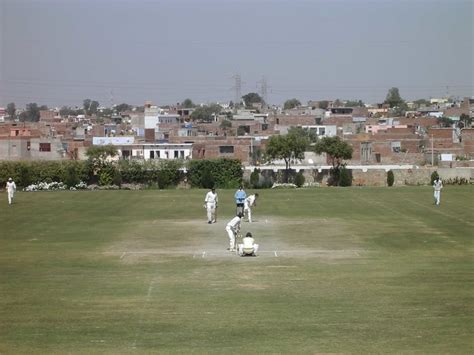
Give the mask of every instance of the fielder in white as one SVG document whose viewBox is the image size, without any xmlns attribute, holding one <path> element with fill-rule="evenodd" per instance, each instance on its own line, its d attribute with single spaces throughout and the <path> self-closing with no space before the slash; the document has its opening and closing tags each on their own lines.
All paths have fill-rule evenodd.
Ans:
<svg viewBox="0 0 474 355">
<path fill-rule="evenodd" d="M 257 192 L 256 194 L 248 196 L 245 200 L 244 203 L 244 215 L 247 214 L 247 216 L 249 223 L 252 223 L 252 207 L 256 206 L 256 201 L 259 196 Z"/>
<path fill-rule="evenodd" d="M 238 252 L 240 256 L 256 256 L 257 254 L 258 249 L 259 245 L 255 243 L 255 241 L 250 232 L 248 232 L 244 238 L 242 240 L 242 244 L 238 244 Z"/>
<path fill-rule="evenodd" d="M 441 190 L 443 187 L 443 185 L 441 180 L 438 176 L 434 181 L 433 187 L 434 189 L 434 194 L 435 204 L 438 205 L 440 204 L 440 200 Z"/>
<path fill-rule="evenodd" d="M 7 184 L 6 182 L 6 187 L 8 195 L 8 201 L 11 205 L 14 197 L 14 193 L 16 192 L 16 185 L 12 178 L 9 178 Z"/>
<path fill-rule="evenodd" d="M 226 228 L 225 228 L 228 234 L 229 240 L 229 246 L 228 250 L 231 251 L 235 251 L 235 240 L 238 233 L 240 233 L 240 232 L 242 213 L 238 213 L 232 220 L 227 223 Z"/>
<path fill-rule="evenodd" d="M 206 194 L 205 201 L 205 206 L 207 210 L 207 214 L 208 224 L 215 223 L 216 221 L 216 212 L 218 201 L 218 197 L 214 187 Z"/>
</svg>

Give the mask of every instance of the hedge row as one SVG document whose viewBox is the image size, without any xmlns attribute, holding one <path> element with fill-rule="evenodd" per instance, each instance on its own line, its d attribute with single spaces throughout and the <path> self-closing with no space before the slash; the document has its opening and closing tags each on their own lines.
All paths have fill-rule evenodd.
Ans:
<svg viewBox="0 0 474 355">
<path fill-rule="evenodd" d="M 62 182 L 69 187 L 74 186 L 81 181 L 91 184 L 98 184 L 102 186 L 128 184 L 143 184 L 152 187 L 165 188 L 177 186 L 181 181 L 188 180 L 192 187 L 203 187 L 207 188 L 213 186 L 221 188 L 236 188 L 242 181 L 243 171 L 239 160 L 224 159 L 191 161 L 185 166 L 183 161 L 174 160 L 157 162 L 151 161 L 122 161 L 105 163 L 98 171 L 90 161 L 0 161 L 0 186 L 5 186 L 6 181 L 11 177 L 19 188 L 23 188 L 32 184 L 43 182 Z"/>
</svg>

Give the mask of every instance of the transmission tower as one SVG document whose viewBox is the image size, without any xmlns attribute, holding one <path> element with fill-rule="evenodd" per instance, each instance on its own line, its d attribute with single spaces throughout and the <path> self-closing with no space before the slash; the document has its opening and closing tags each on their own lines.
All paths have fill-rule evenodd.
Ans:
<svg viewBox="0 0 474 355">
<path fill-rule="evenodd" d="M 114 106 L 114 93 L 112 88 L 110 91 L 110 108 L 113 108 Z"/>
<path fill-rule="evenodd" d="M 265 76 L 263 76 L 261 80 L 258 82 L 260 85 L 260 94 L 265 104 L 267 104 L 267 100 L 268 86 L 267 81 Z"/>
<path fill-rule="evenodd" d="M 242 82 L 240 74 L 237 74 L 233 76 L 233 77 L 235 81 L 234 87 L 232 88 L 235 92 L 234 104 L 237 105 L 241 102 L 241 98 L 242 96 L 241 92 L 242 86 Z"/>
</svg>

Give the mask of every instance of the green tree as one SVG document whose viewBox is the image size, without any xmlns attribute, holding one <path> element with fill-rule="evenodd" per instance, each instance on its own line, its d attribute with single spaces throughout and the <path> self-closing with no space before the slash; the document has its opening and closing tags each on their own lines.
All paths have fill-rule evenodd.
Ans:
<svg viewBox="0 0 474 355">
<path fill-rule="evenodd" d="M 384 103 L 389 104 L 390 108 L 399 107 L 403 104 L 404 104 L 404 100 L 401 97 L 399 93 L 399 89 L 395 87 L 393 87 L 389 89 L 385 99 Z"/>
<path fill-rule="evenodd" d="M 283 107 L 285 110 L 292 109 L 301 105 L 301 102 L 295 98 L 287 100 L 286 100 Z"/>
<path fill-rule="evenodd" d="M 246 107 L 252 107 L 252 104 L 257 103 L 262 103 L 263 105 L 263 100 L 260 96 L 259 94 L 252 92 L 242 96 L 242 98 L 244 101 Z"/>
<path fill-rule="evenodd" d="M 318 107 L 319 105 L 320 110 L 321 109 L 327 110 L 327 109 L 329 106 L 329 101 L 325 100 L 321 101 L 320 100 Z"/>
<path fill-rule="evenodd" d="M 119 113 L 133 109 L 132 108 L 132 106 L 125 103 L 121 103 L 121 104 L 115 106 L 115 111 Z"/>
<path fill-rule="evenodd" d="M 211 105 L 207 105 L 201 106 L 197 108 L 192 112 L 190 117 L 193 121 L 206 122 L 212 122 L 217 115 L 221 112 L 221 106 L 217 104 L 209 104 Z"/>
<path fill-rule="evenodd" d="M 412 102 L 418 107 L 423 106 L 430 106 L 431 104 L 429 100 L 423 99 L 419 99 Z"/>
<path fill-rule="evenodd" d="M 33 122 L 38 122 L 40 118 L 40 109 L 36 103 L 30 103 L 26 105 L 26 109 L 20 116 L 20 120 L 24 122 L 26 121 Z"/>
<path fill-rule="evenodd" d="M 181 106 L 184 108 L 194 108 L 196 106 L 191 99 L 187 98 L 182 102 Z"/>
<path fill-rule="evenodd" d="M 270 160 L 281 159 L 285 161 L 285 169 L 286 171 L 285 180 L 288 181 L 289 173 L 291 166 L 291 162 L 295 160 L 300 160 L 304 159 L 304 153 L 309 147 L 311 143 L 311 135 L 308 131 L 304 130 L 300 127 L 291 128 L 286 135 L 277 135 L 271 136 L 267 144 L 266 155 Z"/>
<path fill-rule="evenodd" d="M 454 122 L 453 120 L 448 117 L 443 116 L 439 118 L 437 120 L 440 126 L 448 128 L 451 127 Z"/>
<path fill-rule="evenodd" d="M 219 126 L 221 129 L 225 130 L 232 127 L 232 122 L 228 120 L 224 119 L 225 120 L 222 120 Z"/>
<path fill-rule="evenodd" d="M 335 107 L 339 107 L 343 106 L 343 104 L 341 100 L 337 99 L 333 102 L 333 106 Z"/>
<path fill-rule="evenodd" d="M 13 119 L 16 117 L 16 107 L 15 103 L 11 102 L 12 103 L 8 103 L 7 106 L 6 111 L 9 117 Z"/>
<path fill-rule="evenodd" d="M 86 156 L 87 156 L 92 168 L 94 173 L 97 174 L 105 167 L 109 164 L 109 159 L 118 155 L 118 152 L 115 146 L 111 145 L 106 145 L 102 146 L 90 146 L 86 152 Z"/>
<path fill-rule="evenodd" d="M 472 117 L 471 117 L 467 114 L 464 113 L 460 115 L 460 121 L 463 122 L 465 128 L 469 128 L 471 126 L 472 122 Z"/>
<path fill-rule="evenodd" d="M 336 135 L 335 137 L 324 137 L 315 144 L 313 148 L 316 153 L 319 154 L 326 153 L 328 158 L 332 165 L 331 174 L 330 185 L 339 185 L 341 181 L 341 172 L 345 165 L 344 160 L 352 159 L 352 154 L 353 150 L 351 146 L 346 142 Z M 346 178 L 343 174 L 342 177 Z"/>
<path fill-rule="evenodd" d="M 330 162 L 335 169 L 341 166 L 345 160 L 351 159 L 353 150 L 351 146 L 347 142 L 343 141 L 340 137 L 337 136 L 333 137 L 324 137 L 316 142 L 314 146 L 314 151 L 318 154 L 326 153 Z"/>
<path fill-rule="evenodd" d="M 363 107 L 365 106 L 363 101 L 361 100 L 348 100 L 345 104 L 346 107 Z"/>
<path fill-rule="evenodd" d="M 84 112 L 88 115 L 96 114 L 98 110 L 99 104 L 99 102 L 94 100 L 89 99 L 85 99 L 83 102 L 83 104 Z"/>
</svg>

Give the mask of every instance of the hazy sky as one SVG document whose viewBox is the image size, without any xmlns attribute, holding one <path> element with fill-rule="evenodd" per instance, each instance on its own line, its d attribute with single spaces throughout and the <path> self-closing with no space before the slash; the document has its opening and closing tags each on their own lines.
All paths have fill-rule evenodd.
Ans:
<svg viewBox="0 0 474 355">
<path fill-rule="evenodd" d="M 227 102 L 235 98 L 235 74 L 242 77 L 242 95 L 251 92 L 260 92 L 262 77 L 266 78 L 269 104 L 280 104 L 293 96 L 304 103 L 311 99 L 361 99 L 367 102 L 382 102 L 390 87 L 398 87 L 402 97 L 408 100 L 450 95 L 473 96 L 474 9 L 473 0 L 164 0 L 0 0 L 0 107 L 14 101 L 19 107 L 30 102 L 52 106 L 81 105 L 84 98 L 97 99 L 104 107 L 114 103 L 142 104 L 146 99 L 158 104 L 173 104 L 189 97 L 195 102 Z"/>
</svg>

